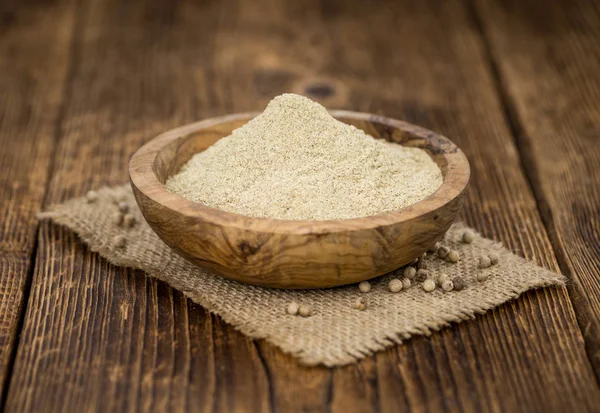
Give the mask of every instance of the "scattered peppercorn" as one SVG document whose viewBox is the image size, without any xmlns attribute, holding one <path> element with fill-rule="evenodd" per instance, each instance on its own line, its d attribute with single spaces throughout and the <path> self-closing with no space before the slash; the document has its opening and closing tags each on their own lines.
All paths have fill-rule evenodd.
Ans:
<svg viewBox="0 0 600 413">
<path fill-rule="evenodd" d="M 404 291 L 405 290 L 411 287 L 411 280 L 407 278 L 403 278 L 402 281 Z"/>
<path fill-rule="evenodd" d="M 499 261 L 499 255 L 495 253 L 491 253 L 487 255 L 490 260 L 490 264 L 493 265 L 497 264 Z"/>
<path fill-rule="evenodd" d="M 436 282 L 441 286 L 443 283 L 445 281 L 449 279 L 449 277 L 448 275 L 444 273 L 439 273 L 436 278 Z"/>
<path fill-rule="evenodd" d="M 363 281 L 361 282 L 360 282 L 358 287 L 361 292 L 366 293 L 370 291 L 371 289 L 371 284 L 367 281 Z"/>
<path fill-rule="evenodd" d="M 359 297 L 355 300 L 354 304 L 354 308 L 359 310 L 362 311 L 366 310 L 368 305 L 366 299 L 363 297 Z"/>
<path fill-rule="evenodd" d="M 448 248 L 444 246 L 440 246 L 440 247 L 437 252 L 438 257 L 442 259 L 445 259 L 447 256 L 449 252 L 449 248 Z"/>
<path fill-rule="evenodd" d="M 126 213 L 129 211 L 129 206 L 126 202 L 122 201 L 118 203 L 118 207 L 120 212 L 125 214 Z"/>
<path fill-rule="evenodd" d="M 417 272 L 415 268 L 411 266 L 404 268 L 403 275 L 404 277 L 410 280 L 415 278 Z"/>
<path fill-rule="evenodd" d="M 468 230 L 467 230 L 463 232 L 462 237 L 462 242 L 465 243 L 469 244 L 473 242 L 474 238 L 474 234 L 472 231 Z"/>
<path fill-rule="evenodd" d="M 89 203 L 93 203 L 97 201 L 98 197 L 98 193 L 94 190 L 91 190 L 86 193 L 86 201 Z"/>
<path fill-rule="evenodd" d="M 443 291 L 448 292 L 453 290 L 454 289 L 454 285 L 452 281 L 450 280 L 446 280 L 442 283 L 441 287 Z"/>
<path fill-rule="evenodd" d="M 124 215 L 119 212 L 117 212 L 113 214 L 112 219 L 113 223 L 117 226 L 121 226 L 123 223 Z"/>
<path fill-rule="evenodd" d="M 123 223 L 125 227 L 129 228 L 133 227 L 136 223 L 136 217 L 131 214 L 126 214 L 123 218 Z"/>
<path fill-rule="evenodd" d="M 484 268 L 489 268 L 491 264 L 491 261 L 489 257 L 485 256 L 481 256 L 480 258 L 479 256 L 478 264 L 479 268 L 486 269 Z"/>
<path fill-rule="evenodd" d="M 428 251 L 429 253 L 434 254 L 436 253 L 440 246 L 440 244 L 441 243 L 437 242 L 432 246 L 428 249 Z"/>
<path fill-rule="evenodd" d="M 488 276 L 489 275 L 485 272 L 481 272 L 476 274 L 476 280 L 480 282 L 487 280 Z"/>
<path fill-rule="evenodd" d="M 466 286 L 466 283 L 463 277 L 462 277 L 459 276 L 452 279 L 454 290 L 459 291 L 463 290 Z"/>
<path fill-rule="evenodd" d="M 459 259 L 459 255 L 458 251 L 454 250 L 449 251 L 449 252 L 447 256 L 447 260 L 452 263 L 457 263 Z"/>
<path fill-rule="evenodd" d="M 416 280 L 419 282 L 421 282 L 428 278 L 430 274 L 429 271 L 428 271 L 424 269 L 419 269 L 416 274 Z"/>
<path fill-rule="evenodd" d="M 427 292 L 431 292 L 435 290 L 436 289 L 436 285 L 434 281 L 431 279 L 426 279 L 423 283 L 422 288 Z"/>
<path fill-rule="evenodd" d="M 312 309 L 310 305 L 306 304 L 301 304 L 298 309 L 298 314 L 303 317 L 310 317 L 312 314 Z"/>
<path fill-rule="evenodd" d="M 388 285 L 389 290 L 393 293 L 396 293 L 402 290 L 403 289 L 403 285 L 401 280 L 397 279 L 391 279 Z"/>
<path fill-rule="evenodd" d="M 286 309 L 286 313 L 290 315 L 297 315 L 299 311 L 299 304 L 295 302 L 290 302 L 287 307 Z"/>
<path fill-rule="evenodd" d="M 420 259 L 417 265 L 417 268 L 420 269 L 427 269 L 428 266 L 426 262 L 422 259 Z"/>
<path fill-rule="evenodd" d="M 125 247 L 126 243 L 126 238 L 122 235 L 117 235 L 112 238 L 112 243 L 114 247 L 121 248 Z"/>
</svg>

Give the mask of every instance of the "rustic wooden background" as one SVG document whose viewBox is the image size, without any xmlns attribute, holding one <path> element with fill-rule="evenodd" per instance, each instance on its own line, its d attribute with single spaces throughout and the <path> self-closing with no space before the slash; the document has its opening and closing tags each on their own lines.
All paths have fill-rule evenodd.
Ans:
<svg viewBox="0 0 600 413">
<path fill-rule="evenodd" d="M 227 412 L 504 411 L 582 412 L 600 410 L 600 23 L 599 1 L 477 0 L 412 1 L 278 0 L 246 1 L 0 0 L 0 407 L 5 412 L 203 411 Z M 380 113 L 418 123 L 449 136 L 464 149 L 472 164 L 473 178 L 462 218 L 469 224 L 540 265 L 570 277 L 567 288 L 538 290 L 475 319 L 426 337 L 420 337 L 351 366 L 337 369 L 304 368 L 269 344 L 249 340 L 172 289 L 137 272 L 111 266 L 85 248 L 71 232 L 34 218 L 38 210 L 103 185 L 125 182 L 128 157 L 151 136 L 172 127 L 218 114 L 261 109 L 273 96 L 286 91 L 301 92 L 331 107 Z"/>
</svg>

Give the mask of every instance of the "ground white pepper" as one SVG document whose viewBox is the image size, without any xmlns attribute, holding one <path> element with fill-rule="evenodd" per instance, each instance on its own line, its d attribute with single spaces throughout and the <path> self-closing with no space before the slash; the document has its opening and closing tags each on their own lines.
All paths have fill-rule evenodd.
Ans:
<svg viewBox="0 0 600 413">
<path fill-rule="evenodd" d="M 453 290 L 454 289 L 454 285 L 452 281 L 450 280 L 446 280 L 442 283 L 441 287 L 443 291 L 448 292 Z"/>
<path fill-rule="evenodd" d="M 363 297 L 359 297 L 355 300 L 354 304 L 354 308 L 359 310 L 362 311 L 366 310 L 368 306 L 367 300 Z"/>
<path fill-rule="evenodd" d="M 410 266 L 408 267 L 406 267 L 403 272 L 403 276 L 408 279 L 414 279 L 416 275 L 417 271 L 414 267 Z"/>
<path fill-rule="evenodd" d="M 411 287 L 411 280 L 407 278 L 403 278 L 402 281 L 404 291 L 405 290 Z"/>
<path fill-rule="evenodd" d="M 447 260 L 452 263 L 457 263 L 459 259 L 459 255 L 458 251 L 454 250 L 449 251 L 449 252 L 447 256 Z"/>
<path fill-rule="evenodd" d="M 293 220 L 302 219 L 322 220 L 360 217 L 403 208 L 422 200 L 437 190 L 442 183 L 442 173 L 431 157 L 423 150 L 373 139 L 361 130 L 336 120 L 319 104 L 299 95 L 285 94 L 273 99 L 263 113 L 204 151 L 193 156 L 178 173 L 167 180 L 167 188 L 189 200 L 202 203 L 215 208 L 250 216 Z"/>
<path fill-rule="evenodd" d="M 393 279 L 389 281 L 388 287 L 391 293 L 396 293 L 402 290 L 403 288 L 403 284 L 401 280 L 397 279 Z"/>
<path fill-rule="evenodd" d="M 481 256 L 478 260 L 478 267 L 483 269 L 488 268 L 490 267 L 491 263 L 491 261 L 489 257 L 485 256 Z"/>
<path fill-rule="evenodd" d="M 469 244 L 473 242 L 474 238 L 474 234 L 473 232 L 469 230 L 465 230 L 462 235 L 462 242 L 465 243 Z"/>
<path fill-rule="evenodd" d="M 86 201 L 89 203 L 93 203 L 97 201 L 98 197 L 98 193 L 94 190 L 91 190 L 86 193 Z"/>
<path fill-rule="evenodd" d="M 431 279 L 426 279 L 423 283 L 422 287 L 426 292 L 430 292 L 435 290 L 436 288 L 436 283 Z"/>
<path fill-rule="evenodd" d="M 450 251 L 448 247 L 444 246 L 440 246 L 438 249 L 437 254 L 439 258 L 444 259 L 446 258 L 449 252 Z"/>
<path fill-rule="evenodd" d="M 499 255 L 495 253 L 491 253 L 487 255 L 490 260 L 490 264 L 493 265 L 497 264 L 499 261 Z"/>
<path fill-rule="evenodd" d="M 294 302 L 290 302 L 286 308 L 286 313 L 290 315 L 297 315 L 300 307 L 298 303 Z"/>
<path fill-rule="evenodd" d="M 112 244 L 114 247 L 121 248 L 125 247 L 126 243 L 126 238 L 122 235 L 117 235 L 112 238 Z"/>
<path fill-rule="evenodd" d="M 310 305 L 306 304 L 302 304 L 299 306 L 298 313 L 299 315 L 303 317 L 310 317 L 312 314 L 312 308 Z"/>
<path fill-rule="evenodd" d="M 367 281 L 362 281 L 364 282 L 360 282 L 358 287 L 361 292 L 366 293 L 370 291 L 371 289 L 371 284 Z"/>
</svg>

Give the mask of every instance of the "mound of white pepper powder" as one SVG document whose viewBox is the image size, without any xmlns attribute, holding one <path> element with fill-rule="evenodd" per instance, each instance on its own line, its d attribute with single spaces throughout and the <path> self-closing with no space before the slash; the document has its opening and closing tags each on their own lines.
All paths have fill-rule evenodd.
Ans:
<svg viewBox="0 0 600 413">
<path fill-rule="evenodd" d="M 442 183 L 441 170 L 425 151 L 376 140 L 359 129 L 336 120 L 319 104 L 299 95 L 283 94 L 273 99 L 263 113 L 204 151 L 195 155 L 182 167 L 181 171 L 167 180 L 167 188 L 189 200 L 222 210 L 250 216 L 291 220 L 309 219 L 314 220 L 343 219 L 361 217 L 403 208 L 422 200 L 437 190 Z"/>
</svg>

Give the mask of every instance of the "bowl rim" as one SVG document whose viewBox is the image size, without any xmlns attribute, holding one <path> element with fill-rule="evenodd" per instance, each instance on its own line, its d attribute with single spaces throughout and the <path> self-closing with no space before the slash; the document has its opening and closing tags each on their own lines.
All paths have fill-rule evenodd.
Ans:
<svg viewBox="0 0 600 413">
<path fill-rule="evenodd" d="M 129 173 L 131 186 L 152 201 L 185 217 L 199 219 L 214 225 L 258 232 L 302 235 L 303 234 L 319 234 L 370 229 L 403 223 L 437 210 L 460 196 L 465 191 L 470 179 L 470 168 L 468 160 L 460 148 L 449 139 L 435 132 L 408 122 L 374 114 L 339 110 L 329 110 L 330 114 L 337 119 L 352 119 L 374 123 L 390 128 L 399 129 L 445 149 L 441 154 L 447 163 L 447 171 L 441 186 L 432 194 L 420 201 L 401 209 L 358 218 L 327 220 L 288 220 L 254 217 L 221 210 L 188 200 L 177 194 L 169 191 L 156 175 L 154 168 L 155 159 L 163 148 L 174 141 L 184 138 L 203 129 L 229 122 L 252 119 L 260 112 L 247 112 L 214 117 L 192 123 L 163 132 L 146 143 L 135 152 L 129 161 Z"/>
</svg>

